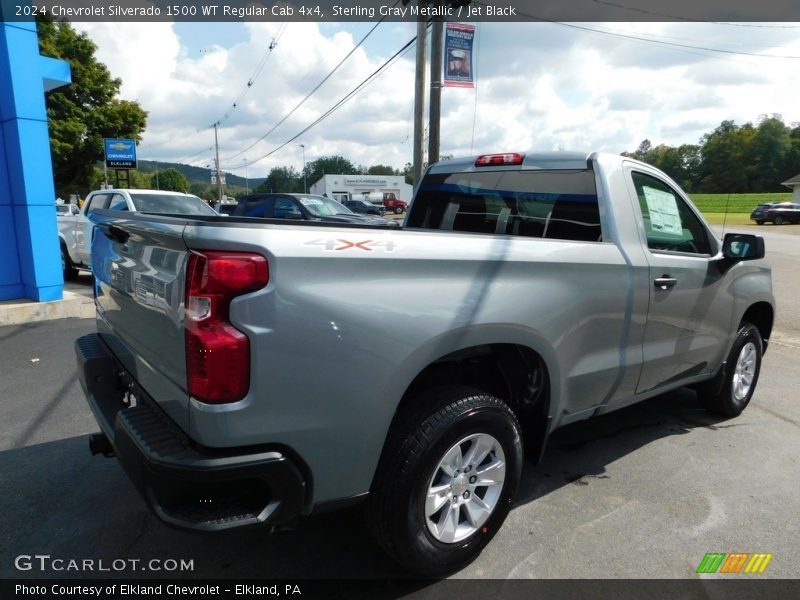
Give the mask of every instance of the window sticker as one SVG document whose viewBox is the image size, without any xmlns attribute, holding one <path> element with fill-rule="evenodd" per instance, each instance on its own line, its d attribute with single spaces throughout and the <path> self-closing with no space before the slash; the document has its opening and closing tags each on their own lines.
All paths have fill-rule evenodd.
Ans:
<svg viewBox="0 0 800 600">
<path fill-rule="evenodd" d="M 677 201 L 673 194 L 652 188 L 647 186 L 643 186 L 643 191 L 648 208 L 650 219 L 651 229 L 654 231 L 679 236 L 683 235 L 683 230 L 680 216 Z"/>
<path fill-rule="evenodd" d="M 302 197 L 297 199 L 305 206 L 318 206 L 323 205 L 323 202 L 317 199 L 313 198 L 304 198 Z"/>
</svg>

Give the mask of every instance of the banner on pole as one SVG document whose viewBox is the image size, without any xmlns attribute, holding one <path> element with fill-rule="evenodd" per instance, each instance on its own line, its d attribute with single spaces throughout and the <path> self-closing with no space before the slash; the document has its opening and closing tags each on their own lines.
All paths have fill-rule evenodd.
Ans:
<svg viewBox="0 0 800 600">
<path fill-rule="evenodd" d="M 473 70 L 472 66 L 473 44 L 475 32 L 475 26 L 470 24 L 447 22 L 445 31 L 443 59 L 444 63 L 443 67 L 444 74 L 443 85 L 450 87 L 474 87 Z"/>
</svg>

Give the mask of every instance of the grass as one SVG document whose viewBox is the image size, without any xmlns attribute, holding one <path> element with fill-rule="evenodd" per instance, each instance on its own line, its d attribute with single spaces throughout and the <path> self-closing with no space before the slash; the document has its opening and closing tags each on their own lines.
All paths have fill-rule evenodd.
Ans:
<svg viewBox="0 0 800 600">
<path fill-rule="evenodd" d="M 745 213 L 737 213 L 729 212 L 726 219 L 725 213 L 717 212 L 703 212 L 703 216 L 709 224 L 716 225 L 722 225 L 724 222 L 727 227 L 732 225 L 736 226 L 741 225 L 755 224 L 755 222 L 750 220 L 749 216 L 749 212 Z"/>
<path fill-rule="evenodd" d="M 723 194 L 689 194 L 692 201 L 706 217 L 710 213 L 729 213 L 729 219 L 731 213 L 744 213 L 748 215 L 758 204 L 774 202 L 788 201 L 792 200 L 792 192 L 784 193 Z"/>
</svg>

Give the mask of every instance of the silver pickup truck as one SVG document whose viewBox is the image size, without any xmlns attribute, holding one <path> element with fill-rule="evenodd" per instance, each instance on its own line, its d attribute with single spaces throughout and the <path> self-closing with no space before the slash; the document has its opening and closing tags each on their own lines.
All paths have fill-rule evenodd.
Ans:
<svg viewBox="0 0 800 600">
<path fill-rule="evenodd" d="M 87 216 L 97 209 L 112 209 L 118 211 L 140 211 L 160 213 L 211 215 L 218 214 L 197 196 L 164 190 L 149 190 L 107 189 L 91 192 L 87 197 L 82 207 L 76 213 L 74 205 L 67 205 L 71 209 L 57 215 L 60 243 L 62 268 L 65 281 L 75 279 L 79 269 L 89 269 L 90 257 L 90 244 L 93 227 Z"/>
<path fill-rule="evenodd" d="M 286 526 L 302 516 L 364 499 L 368 524 L 380 545 L 399 562 L 418 573 L 442 574 L 473 560 L 501 526 L 516 494 L 525 449 L 531 460 L 540 460 L 550 433 L 558 427 L 635 403 L 680 386 L 694 386 L 708 410 L 727 417 L 737 416 L 751 400 L 773 323 L 774 301 L 761 237 L 732 233 L 719 240 L 676 184 L 657 169 L 624 157 L 600 153 L 508 153 L 445 161 L 427 168 L 402 229 L 237 217 L 183 217 L 95 211 L 91 261 L 96 280 L 97 332 L 75 342 L 81 382 L 102 431 L 90 438 L 92 452 L 116 456 L 151 508 L 168 524 L 196 530 L 218 530 L 249 525 Z"/>
</svg>

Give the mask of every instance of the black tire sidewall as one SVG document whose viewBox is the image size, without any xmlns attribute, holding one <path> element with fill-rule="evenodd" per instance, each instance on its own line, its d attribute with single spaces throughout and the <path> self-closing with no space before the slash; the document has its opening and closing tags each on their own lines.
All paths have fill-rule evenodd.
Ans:
<svg viewBox="0 0 800 600">
<path fill-rule="evenodd" d="M 405 499 L 407 518 L 406 534 L 408 546 L 412 551 L 404 562 L 416 562 L 416 570 L 423 570 L 433 574 L 450 571 L 470 561 L 488 544 L 507 516 L 519 482 L 522 463 L 521 437 L 515 421 L 494 405 L 466 410 L 437 432 L 409 470 L 409 493 Z M 425 524 L 424 505 L 429 481 L 444 454 L 458 440 L 478 432 L 492 435 L 502 446 L 506 462 L 506 476 L 501 494 L 494 511 L 482 528 L 464 540 L 451 544 L 442 543 L 434 538 Z"/>
<path fill-rule="evenodd" d="M 738 416 L 748 405 L 754 394 L 759 377 L 762 359 L 763 345 L 759 331 L 754 325 L 747 323 L 740 328 L 729 355 L 728 363 L 730 367 L 719 399 L 720 403 L 719 408 L 722 413 L 729 416 Z M 747 396 L 742 400 L 737 400 L 734 395 L 734 378 L 737 361 L 742 350 L 749 341 L 754 344 L 756 351 L 756 360 L 753 378 Z"/>
</svg>

